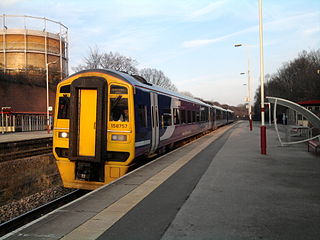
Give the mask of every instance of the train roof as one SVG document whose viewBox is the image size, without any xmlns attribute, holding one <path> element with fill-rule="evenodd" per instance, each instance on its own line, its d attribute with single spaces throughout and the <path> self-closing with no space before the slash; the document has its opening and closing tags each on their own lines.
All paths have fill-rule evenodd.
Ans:
<svg viewBox="0 0 320 240">
<path fill-rule="evenodd" d="M 217 106 L 212 105 L 205 103 L 200 100 L 180 94 L 176 92 L 169 90 L 153 84 L 145 82 L 143 82 L 142 77 L 138 76 L 132 76 L 126 73 L 108 69 L 91 69 L 87 70 L 84 70 L 80 72 L 78 72 L 68 77 L 70 77 L 80 73 L 91 72 L 96 72 L 108 74 L 121 79 L 127 82 L 133 86 L 136 87 L 141 88 L 148 91 L 153 91 L 158 92 L 175 97 L 199 104 L 209 107 L 213 107 L 224 111 L 229 111 L 227 110 Z"/>
</svg>

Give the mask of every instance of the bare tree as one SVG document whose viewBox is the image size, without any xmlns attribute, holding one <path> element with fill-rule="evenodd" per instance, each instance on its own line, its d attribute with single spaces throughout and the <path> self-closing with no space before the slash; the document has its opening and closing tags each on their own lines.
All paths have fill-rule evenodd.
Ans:
<svg viewBox="0 0 320 240">
<path fill-rule="evenodd" d="M 183 91 L 179 92 L 179 93 L 185 96 L 191 97 L 194 98 L 193 94 L 188 91 Z"/>
<path fill-rule="evenodd" d="M 97 46 L 96 46 L 92 48 L 90 46 L 90 51 L 87 57 L 84 57 L 84 64 L 79 64 L 78 66 L 74 67 L 72 67 L 72 71 L 73 70 L 76 72 L 88 69 L 96 69 L 101 67 L 101 60 L 103 55 Z"/>
<path fill-rule="evenodd" d="M 162 87 L 173 91 L 177 91 L 177 89 L 176 87 L 166 75 L 160 70 L 159 70 L 152 68 L 143 68 L 145 69 L 141 69 L 139 72 L 140 75 L 147 80 L 147 82 L 157 85 Z"/>
<path fill-rule="evenodd" d="M 320 49 L 308 52 L 303 50 L 298 56 L 298 57 L 291 61 L 283 64 L 281 68 L 278 69 L 277 73 L 273 74 L 265 84 L 265 95 L 268 96 L 280 97 L 296 102 L 308 100 L 320 99 L 320 86 L 319 75 L 317 74 L 317 70 L 320 69 Z M 260 87 L 256 90 L 255 99 L 255 106 L 254 106 L 257 117 L 259 117 L 260 101 Z"/>
<path fill-rule="evenodd" d="M 129 57 L 123 56 L 118 53 L 109 52 L 109 53 L 102 53 L 98 47 L 93 47 L 95 48 L 90 48 L 90 51 L 88 56 L 84 58 L 84 63 L 72 68 L 75 71 L 79 71 L 89 69 L 98 69 L 100 68 L 105 69 L 109 69 L 126 72 L 126 73 L 131 74 L 136 74 L 138 71 L 137 67 L 138 63 L 136 60 Z"/>
<path fill-rule="evenodd" d="M 100 69 L 98 68 L 106 69 L 110 69 L 125 72 L 131 75 L 135 75 L 139 74 L 148 81 L 148 82 L 162 87 L 173 91 L 177 91 L 176 87 L 166 75 L 160 70 L 148 68 L 145 68 L 139 71 L 137 68 L 138 62 L 134 59 L 129 57 L 123 56 L 118 53 L 114 53 L 110 51 L 109 53 L 103 52 L 96 46 L 92 48 L 91 47 L 88 56 L 84 58 L 84 63 L 72 68 L 76 72 L 83 70 L 90 69 Z"/>
<path fill-rule="evenodd" d="M 138 62 L 136 60 L 129 57 L 123 56 L 118 53 L 114 53 L 110 52 L 109 53 L 105 53 L 102 55 L 101 62 L 100 64 L 102 68 L 107 69 L 111 69 L 125 72 L 129 74 L 137 74 L 138 72 L 138 70 L 136 66 L 138 65 Z"/>
</svg>

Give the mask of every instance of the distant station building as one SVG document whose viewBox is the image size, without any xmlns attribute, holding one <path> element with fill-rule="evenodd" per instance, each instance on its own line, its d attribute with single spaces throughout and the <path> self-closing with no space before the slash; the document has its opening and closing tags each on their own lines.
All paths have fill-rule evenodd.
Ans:
<svg viewBox="0 0 320 240">
<path fill-rule="evenodd" d="M 54 106 L 55 92 L 55 88 L 58 82 L 59 82 L 68 75 L 68 28 L 61 23 L 45 18 L 16 15 L 4 15 L 0 16 L 0 111 L 1 115 L 0 128 L 4 126 L 6 131 L 19 131 L 42 130 L 43 121 L 47 110 L 47 94 L 46 87 L 48 78 L 49 88 L 49 98 L 50 106 Z M 6 126 L 15 124 L 13 129 Z"/>
<path fill-rule="evenodd" d="M 308 120 L 305 117 L 298 113 L 292 110 L 288 110 L 289 123 L 307 127 L 309 124 Z M 319 117 L 320 117 L 320 100 L 310 100 L 306 101 L 296 102 L 300 105 L 306 108 L 312 112 Z"/>
<path fill-rule="evenodd" d="M 320 100 L 311 100 L 307 101 L 302 101 L 297 103 L 301 105 L 303 106 L 312 112 L 319 117 L 320 117 Z M 308 125 L 308 121 L 301 115 L 299 115 L 297 116 L 298 124 L 303 125 Z"/>
</svg>

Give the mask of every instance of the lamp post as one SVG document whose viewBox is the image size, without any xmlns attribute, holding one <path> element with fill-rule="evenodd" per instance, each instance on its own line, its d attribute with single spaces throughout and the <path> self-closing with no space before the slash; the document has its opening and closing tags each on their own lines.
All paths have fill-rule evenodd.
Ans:
<svg viewBox="0 0 320 240">
<path fill-rule="evenodd" d="M 260 143 L 261 149 L 261 154 L 265 155 L 266 153 L 266 141 L 267 143 L 266 136 L 265 116 L 264 111 L 265 113 L 264 98 L 264 65 L 263 46 L 263 32 L 262 13 L 262 0 L 259 0 L 259 30 L 260 50 L 260 71 L 261 99 L 261 120 L 260 133 L 261 139 Z"/>
<path fill-rule="evenodd" d="M 251 100 L 251 77 L 250 64 L 250 60 L 247 48 L 248 47 L 250 46 L 246 44 L 235 44 L 234 47 L 239 47 L 244 46 L 246 50 L 247 53 L 246 53 L 248 61 L 248 70 L 247 74 L 248 78 L 248 85 L 247 83 L 248 89 L 248 100 L 247 98 L 248 106 L 248 111 L 249 121 L 250 131 L 252 131 L 252 117 Z M 245 73 L 240 73 L 240 75 L 243 75 Z"/>
<path fill-rule="evenodd" d="M 46 63 L 46 102 L 47 112 L 46 110 L 47 114 L 47 132 L 49 135 L 51 126 L 50 122 L 49 107 L 49 65 L 54 64 L 58 61 L 57 59 L 57 61 Z"/>
</svg>

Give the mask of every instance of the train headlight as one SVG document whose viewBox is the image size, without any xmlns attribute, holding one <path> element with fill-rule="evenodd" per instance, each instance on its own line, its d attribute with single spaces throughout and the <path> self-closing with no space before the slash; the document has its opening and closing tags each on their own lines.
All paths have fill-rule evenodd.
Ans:
<svg viewBox="0 0 320 240">
<path fill-rule="evenodd" d="M 112 134 L 111 139 L 113 141 L 127 141 L 127 135 L 116 134 Z"/>
<path fill-rule="evenodd" d="M 59 138 L 69 138 L 69 133 L 65 132 L 59 132 L 58 135 Z"/>
</svg>

